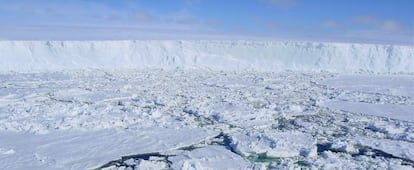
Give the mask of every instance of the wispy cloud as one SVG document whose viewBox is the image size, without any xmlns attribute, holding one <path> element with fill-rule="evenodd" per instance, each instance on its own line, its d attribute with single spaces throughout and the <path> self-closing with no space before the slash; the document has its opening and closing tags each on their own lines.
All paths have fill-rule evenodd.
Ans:
<svg viewBox="0 0 414 170">
<path fill-rule="evenodd" d="M 184 0 L 186 5 L 189 6 L 197 5 L 201 3 L 201 0 Z"/>
<path fill-rule="evenodd" d="M 22 0 L 21 2 L 10 1 L 6 6 L 0 6 L 0 12 L 5 12 L 12 16 L 17 16 L 26 15 L 25 19 L 19 18 L 15 22 L 11 19 L 10 23 L 3 25 L 0 31 L 0 38 L 13 39 L 13 37 L 17 39 L 48 39 L 137 39 L 153 37 L 167 38 L 172 37 L 178 37 L 189 38 L 186 34 L 196 37 L 200 34 L 204 36 L 212 34 L 214 25 L 218 25 L 222 21 L 216 20 L 212 21 L 208 20 L 202 20 L 195 16 L 183 6 L 182 8 L 175 11 L 159 11 L 148 9 L 139 6 L 139 1 L 133 1 L 127 2 L 136 4 L 131 8 L 118 8 L 111 6 L 104 1 L 96 0 L 80 1 L 83 3 L 71 3 L 74 1 L 50 1 L 50 3 L 37 3 L 33 1 Z M 201 2 L 199 0 L 186 0 L 187 5 L 195 5 Z M 14 30 L 12 34 L 8 30 Z M 0 21 L 2 20 L 0 15 Z"/>
<path fill-rule="evenodd" d="M 360 30 L 376 32 L 399 32 L 410 29 L 408 25 L 405 25 L 396 20 L 392 19 L 382 19 L 378 17 L 370 16 L 355 16 L 357 17 L 350 18 L 346 20 L 328 20 L 321 22 L 321 26 L 328 28 L 343 29 L 352 30 L 356 30 L 356 31 Z"/>
<path fill-rule="evenodd" d="M 380 23 L 380 21 L 377 17 L 366 15 L 362 15 L 364 16 L 357 16 L 351 19 L 351 23 L 355 24 L 370 25 L 370 26 L 372 25 L 376 25 Z"/>
<path fill-rule="evenodd" d="M 372 16 L 357 16 L 347 20 L 339 21 L 335 21 L 335 27 L 330 28 L 335 29 L 337 34 L 334 34 L 334 36 L 339 37 L 346 39 L 350 39 L 362 41 L 374 42 L 378 42 L 382 43 L 386 42 L 391 43 L 414 44 L 414 28 L 409 28 L 411 26 L 405 25 L 394 19 L 383 19 L 378 17 Z M 326 25 L 328 23 L 322 23 Z"/>
<path fill-rule="evenodd" d="M 340 16 L 334 12 L 327 10 L 333 15 L 324 15 L 322 10 L 320 14 L 309 13 L 307 10 L 312 8 L 316 5 L 327 6 L 332 7 L 322 2 L 316 2 L 309 7 L 310 1 L 298 0 L 262 0 L 240 1 L 240 8 L 234 9 L 228 8 L 235 2 L 202 0 L 171 0 L 156 3 L 140 0 L 72 0 L 68 1 L 56 0 L 0 0 L 0 26 L 2 30 L 0 37 L 22 37 L 26 36 L 31 37 L 60 37 L 65 36 L 69 38 L 85 36 L 86 38 L 105 37 L 132 38 L 136 35 L 145 36 L 150 35 L 169 36 L 173 33 L 181 34 L 194 33 L 218 32 L 229 35 L 237 34 L 242 36 L 283 37 L 295 39 L 309 39 L 356 40 L 360 42 L 364 40 L 371 41 L 408 42 L 414 45 L 414 24 L 401 17 L 395 19 L 386 14 L 378 15 L 367 15 L 355 16 L 358 12 L 341 14 L 339 9 Z M 214 9 L 205 10 L 204 5 Z M 370 14 L 370 10 L 364 12 Z"/>
<path fill-rule="evenodd" d="M 206 24 L 212 26 L 219 26 L 223 24 L 223 21 L 219 19 L 212 19 L 205 21 Z"/>
<path fill-rule="evenodd" d="M 384 31 L 391 31 L 389 32 L 396 31 L 400 31 L 404 29 L 404 26 L 397 21 L 398 20 L 388 19 L 382 19 L 377 17 L 371 16 L 358 16 L 352 19 L 351 20 L 351 24 L 353 24 L 355 26 L 365 26 L 369 28 L 370 29 L 372 29 Z"/>
<path fill-rule="evenodd" d="M 338 21 L 332 20 L 328 20 L 324 21 L 320 24 L 324 27 L 331 28 L 335 28 L 339 26 L 340 25 Z"/>
<path fill-rule="evenodd" d="M 306 40 L 315 41 L 313 40 L 322 41 L 330 41 L 353 42 L 365 43 L 406 44 L 414 44 L 414 28 L 410 27 L 392 19 L 382 19 L 378 17 L 368 16 L 358 16 L 342 20 L 326 20 L 319 23 L 306 25 L 307 26 L 282 25 L 278 25 L 273 22 L 265 23 L 264 28 L 274 37 L 289 39 Z"/>
<path fill-rule="evenodd" d="M 191 30 L 191 29 L 202 30 L 208 30 L 211 25 L 205 23 L 208 21 L 202 21 L 185 9 L 185 5 L 181 10 L 165 12 L 166 11 L 155 11 L 143 8 L 139 8 L 139 1 L 130 1 L 127 3 L 133 3 L 135 8 L 115 8 L 104 1 L 93 0 L 81 1 L 83 3 L 76 3 L 73 1 L 67 1 L 63 2 L 59 1 L 50 1 L 50 3 L 37 3 L 33 1 L 22 0 L 21 2 L 10 1 L 6 6 L 0 6 L 0 12 L 6 12 L 12 16 L 28 15 L 23 19 L 20 18 L 15 21 L 10 21 L 12 25 L 23 25 L 27 28 L 31 25 L 36 26 L 40 25 L 45 26 L 60 26 L 64 25 L 71 26 L 95 26 L 99 25 L 103 27 L 109 26 L 124 27 L 156 28 Z M 200 3 L 200 0 L 185 0 L 185 3 L 192 4 L 194 5 Z M 44 2 L 46 1 L 38 0 Z M 86 30 L 82 28 L 81 30 Z"/>
<path fill-rule="evenodd" d="M 280 26 L 273 22 L 267 22 L 269 23 L 265 23 L 265 28 L 272 30 L 276 30 L 280 29 Z"/>
<path fill-rule="evenodd" d="M 402 29 L 402 27 L 400 23 L 394 20 L 386 20 L 382 22 L 382 29 L 386 31 L 398 31 Z"/>
<path fill-rule="evenodd" d="M 185 10 L 181 10 L 183 11 L 178 11 L 163 17 L 165 17 L 165 21 L 175 24 L 180 24 L 187 25 L 198 24 L 201 22 L 198 19 L 187 11 Z"/>
<path fill-rule="evenodd" d="M 298 2 L 298 0 L 258 0 L 259 2 L 263 4 L 271 7 L 284 8 L 289 8 L 295 6 Z"/>
<path fill-rule="evenodd" d="M 134 12 L 130 14 L 130 17 L 133 21 L 141 23 L 145 23 L 154 22 L 156 19 L 156 17 L 146 12 L 140 11 L 136 12 Z"/>
</svg>

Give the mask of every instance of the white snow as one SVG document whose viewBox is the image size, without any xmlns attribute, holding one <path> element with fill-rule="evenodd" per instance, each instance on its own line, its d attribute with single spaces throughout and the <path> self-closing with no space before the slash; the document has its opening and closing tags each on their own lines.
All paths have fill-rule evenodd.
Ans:
<svg viewBox="0 0 414 170">
<path fill-rule="evenodd" d="M 405 96 L 414 98 L 414 76 L 387 76 L 357 75 L 344 75 L 329 79 L 325 80 L 321 83 L 335 88 L 350 91 L 357 91 L 367 93 L 378 93 L 390 95 Z"/>
<path fill-rule="evenodd" d="M 414 98 L 414 77 L 410 76 L 390 75 L 386 76 L 382 75 L 376 76 L 370 75 L 348 75 L 344 76 L 340 76 L 322 81 L 321 83 L 326 85 L 330 88 L 344 90 L 338 95 L 338 99 L 334 100 L 328 100 L 318 103 L 322 106 L 326 106 L 334 110 L 341 110 L 356 113 L 360 113 L 370 115 L 414 122 L 414 103 L 410 102 L 405 104 L 398 100 L 404 99 L 405 100 L 412 101 L 410 99 Z"/>
<path fill-rule="evenodd" d="M 12 149 L 0 148 L 0 154 L 6 155 L 11 154 L 15 154 L 16 153 L 15 150 Z"/>
<path fill-rule="evenodd" d="M 379 139 L 360 136 L 359 136 L 354 139 L 356 144 L 369 147 L 380 150 L 393 155 L 394 156 L 403 158 L 411 160 L 414 160 L 414 143 L 410 142 L 400 141 L 391 140 L 387 139 Z"/>
<path fill-rule="evenodd" d="M 151 170 L 168 169 L 168 164 L 164 162 L 160 161 L 143 160 L 139 160 L 138 162 L 137 160 L 137 164 L 136 169 Z M 109 169 L 111 168 L 106 168 Z"/>
<path fill-rule="evenodd" d="M 63 131 L 40 135 L 36 135 L 24 133 L 6 132 L 1 132 L 0 148 L 8 148 L 0 150 L 0 169 L 86 169 L 98 167 L 113 160 L 119 159 L 123 156 L 133 155 L 139 153 L 149 153 L 166 151 L 180 147 L 197 143 L 202 140 L 217 134 L 201 129 L 166 129 L 153 127 L 153 128 L 126 130 L 122 131 L 118 130 L 111 130 L 89 131 L 85 132 L 77 131 Z"/>
<path fill-rule="evenodd" d="M 369 115 L 382 117 L 395 119 L 414 122 L 414 105 L 409 105 L 387 104 L 375 104 L 359 102 L 339 101 L 330 101 L 322 104 L 322 105 L 330 108 L 336 110 L 342 110 L 351 112 L 356 113 L 360 113 Z"/>
<path fill-rule="evenodd" d="M 414 118 L 413 78 L 410 74 L 414 72 L 413 47 L 407 46 L 324 43 L 253 41 L 80 41 L 1 41 L 0 46 L 0 71 L 7 72 L 0 75 L 0 169 L 82 169 L 102 167 L 108 169 L 305 169 L 401 169 L 414 167 L 413 153 L 411 149 L 414 142 Z M 392 74 L 377 76 L 370 74 L 359 76 L 352 75 L 342 76 L 330 72 L 348 73 L 361 71 L 383 73 L 410 73 L 404 76 Z M 360 152 L 361 147 L 368 147 L 387 154 L 377 155 L 372 152 Z M 147 153 L 156 154 L 148 157 L 142 155 Z"/>
<path fill-rule="evenodd" d="M 236 152 L 246 156 L 263 154 L 269 157 L 291 157 L 300 156 L 311 157 L 316 156 L 316 141 L 311 135 L 298 132 L 294 131 L 295 132 L 280 132 L 258 133 L 244 132 L 237 134 L 233 135 L 233 141 L 232 145 L 234 146 Z"/>
<path fill-rule="evenodd" d="M 141 41 L 0 41 L 0 71 L 60 70 L 65 69 L 86 69 L 90 68 L 109 69 L 142 68 L 162 68 L 167 69 L 178 68 L 199 68 L 213 70 L 249 70 L 272 71 L 294 70 L 299 71 L 317 71 L 322 70 L 336 72 L 358 72 L 362 71 L 386 73 L 396 73 L 401 72 L 414 73 L 414 48 L 409 46 L 333 43 L 258 41 L 195 41 L 159 40 L 153 41 L 143 40 Z"/>
<path fill-rule="evenodd" d="M 180 154 L 171 158 L 173 165 L 173 169 L 191 170 L 202 169 L 208 170 L 223 169 L 251 169 L 252 164 L 238 155 L 233 153 L 226 149 L 222 146 L 217 146 L 213 145 L 191 151 L 187 151 Z"/>
<path fill-rule="evenodd" d="M 396 161 L 389 161 L 391 162 L 381 161 L 375 160 L 368 157 L 360 157 L 354 158 L 349 155 L 337 154 L 333 152 L 329 151 L 326 151 L 321 154 L 321 159 L 315 160 L 317 161 L 312 162 L 312 166 L 318 167 L 314 169 L 361 169 L 361 167 L 363 167 L 362 169 L 386 169 L 407 170 L 411 170 L 412 168 L 413 167 L 401 165 L 400 162 Z M 360 162 L 355 162 L 355 160 L 357 160 Z"/>
</svg>

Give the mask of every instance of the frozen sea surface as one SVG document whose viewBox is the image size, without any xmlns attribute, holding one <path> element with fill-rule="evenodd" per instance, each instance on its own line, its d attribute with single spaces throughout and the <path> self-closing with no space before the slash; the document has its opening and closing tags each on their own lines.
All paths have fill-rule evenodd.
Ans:
<svg viewBox="0 0 414 170">
<path fill-rule="evenodd" d="M 394 119 L 398 119 L 398 120 L 414 122 L 414 105 L 410 105 L 390 104 L 374 104 L 362 102 L 337 101 L 330 101 L 323 104 L 324 105 L 332 109 L 347 111 L 356 113 L 360 113 L 375 116 Z"/>
<path fill-rule="evenodd" d="M 0 169 L 195 169 L 286 169 L 290 168 L 339 169 L 413 169 L 414 126 L 413 113 L 414 99 L 412 95 L 413 76 L 340 75 L 322 72 L 245 72 L 193 70 L 152 70 L 125 70 L 119 71 L 89 70 L 28 73 L 5 73 L 0 75 Z"/>
<path fill-rule="evenodd" d="M 323 83 L 333 88 L 344 90 L 345 94 L 338 101 L 332 100 L 326 102 L 322 104 L 332 109 L 340 110 L 377 116 L 405 121 L 414 122 L 414 105 L 411 104 L 407 105 L 400 101 L 388 102 L 382 102 L 388 98 L 395 98 L 414 99 L 414 76 L 379 76 L 357 75 L 352 76 L 348 75 L 349 76 L 341 76 L 323 81 Z M 364 93 L 371 93 L 374 95 L 379 96 L 371 100 L 354 100 L 348 99 L 348 95 L 363 96 Z"/>
<path fill-rule="evenodd" d="M 397 75 L 392 76 L 388 75 L 379 75 L 375 76 L 369 75 L 345 75 L 332 79 L 324 80 L 324 84 L 337 88 L 349 91 L 359 91 L 365 93 L 377 93 L 389 95 L 404 96 L 414 98 L 414 80 L 413 76 Z"/>
<path fill-rule="evenodd" d="M 75 169 L 96 168 L 107 163 L 111 160 L 119 159 L 119 156 L 129 156 L 138 153 L 153 153 L 178 148 L 184 146 L 195 144 L 204 139 L 216 135 L 201 129 L 182 129 L 147 128 L 143 129 L 125 130 L 108 129 L 96 131 L 80 132 L 82 131 L 62 131 L 39 135 L 23 133 L 0 132 L 1 139 L 0 144 L 2 150 L 8 150 L 9 152 L 0 153 L 0 169 Z"/>
</svg>

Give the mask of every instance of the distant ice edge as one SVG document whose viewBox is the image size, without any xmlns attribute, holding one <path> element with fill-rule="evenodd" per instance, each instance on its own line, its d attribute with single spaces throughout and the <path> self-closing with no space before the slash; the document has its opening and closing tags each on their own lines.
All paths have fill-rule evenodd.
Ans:
<svg viewBox="0 0 414 170">
<path fill-rule="evenodd" d="M 186 68 L 235 71 L 240 70 L 273 71 L 291 70 L 296 71 L 327 71 L 340 73 L 359 72 L 386 73 L 414 73 L 414 46 L 381 45 L 371 44 L 324 43 L 314 42 L 289 42 L 267 41 L 216 41 L 206 40 L 202 41 L 188 40 L 184 41 L 176 40 L 144 40 L 140 41 L 0 41 L 0 71 L 23 71 L 46 70 L 81 69 L 133 69 L 156 68 L 170 69 L 177 68 Z"/>
</svg>

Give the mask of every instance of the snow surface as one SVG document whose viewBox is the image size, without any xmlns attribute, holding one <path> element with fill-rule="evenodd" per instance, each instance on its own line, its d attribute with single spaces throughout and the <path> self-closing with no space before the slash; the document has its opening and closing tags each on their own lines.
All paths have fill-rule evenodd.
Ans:
<svg viewBox="0 0 414 170">
<path fill-rule="evenodd" d="M 401 72 L 408 73 L 414 73 L 414 48 L 409 46 L 333 43 L 301 42 L 245 41 L 190 41 L 158 40 L 154 41 L 145 40 L 141 41 L 0 41 L 0 60 L 0 71 L 22 71 L 45 70 L 80 69 L 96 68 L 103 69 L 150 68 L 162 68 L 167 69 L 178 68 L 199 68 L 213 70 L 248 70 L 271 71 L 282 71 L 286 69 L 300 71 L 326 71 L 346 73 L 351 72 L 360 72 L 397 73 Z"/>
<path fill-rule="evenodd" d="M 113 169 L 284 169 L 312 168 L 317 169 L 414 169 L 413 154 L 411 150 L 414 139 L 414 122 L 410 121 L 410 115 L 402 115 L 397 120 L 390 114 L 377 115 L 364 108 L 353 112 L 347 108 L 339 110 L 326 107 L 326 103 L 335 102 L 339 105 L 349 103 L 360 103 L 374 105 L 410 107 L 414 106 L 414 99 L 408 96 L 402 91 L 391 93 L 382 90 L 378 92 L 356 89 L 345 89 L 324 83 L 342 78 L 332 73 L 298 72 L 217 71 L 197 70 L 165 70 L 150 69 L 146 70 L 79 70 L 31 73 L 12 73 L 0 74 L 0 169 L 85 169 L 90 168 Z M 391 89 L 405 85 L 410 77 L 394 76 L 371 76 L 374 79 L 392 79 L 393 84 L 385 86 Z M 353 81 L 351 76 L 346 79 Z"/>
<path fill-rule="evenodd" d="M 343 90 L 347 93 L 354 93 L 358 95 L 358 93 L 370 93 L 378 95 L 387 96 L 391 98 L 398 96 L 405 98 L 414 98 L 414 76 L 386 76 L 348 75 L 346 76 L 341 76 L 331 79 L 324 80 L 322 83 L 328 86 Z M 335 110 L 340 110 L 371 115 L 376 116 L 414 122 L 414 104 L 405 105 L 400 102 L 390 103 L 381 103 L 381 98 L 376 97 L 375 101 L 360 100 L 354 101 L 347 99 L 347 97 L 343 97 L 338 100 L 330 100 L 319 104 Z"/>
<path fill-rule="evenodd" d="M 251 169 L 252 165 L 245 159 L 231 152 L 223 146 L 211 145 L 213 146 L 209 146 L 191 151 L 187 151 L 180 154 L 176 156 L 171 158 L 173 166 L 172 168 L 175 169 L 191 170 L 192 169 L 207 169 L 211 170 L 220 169 Z"/>
<path fill-rule="evenodd" d="M 260 133 L 256 134 L 249 132 L 244 132 L 237 134 L 233 135 L 233 141 L 232 145 L 234 146 L 236 152 L 239 152 L 240 154 L 245 156 L 258 155 L 262 154 L 268 157 L 293 157 L 298 156 L 311 157 L 317 155 L 316 149 L 316 140 L 310 135 L 295 131 L 293 132 L 284 132 Z"/>
<path fill-rule="evenodd" d="M 414 48 L 409 46 L 328 43 L 251 41 L 63 41 L 0 41 L 0 169 L 157 169 L 410 169 L 414 168 L 413 146 L 414 140 L 413 98 Z M 337 75 L 361 72 L 366 75 Z"/>
<path fill-rule="evenodd" d="M 405 96 L 409 97 L 414 98 L 414 76 L 405 76 L 401 75 L 397 76 L 381 75 L 374 76 L 370 75 L 342 75 L 332 79 L 328 79 L 322 82 L 323 84 L 340 89 L 350 91 L 359 91 L 365 93 L 379 93 L 389 95 Z"/>
<path fill-rule="evenodd" d="M 410 142 L 401 141 L 397 141 L 386 139 L 381 140 L 373 138 L 365 137 L 360 137 L 360 136 L 355 139 L 356 143 L 360 145 L 372 147 L 372 148 L 381 150 L 392 155 L 411 160 L 414 160 L 414 143 Z"/>
<path fill-rule="evenodd" d="M 361 113 L 370 115 L 383 117 L 388 118 L 396 119 L 404 121 L 409 121 L 414 122 L 414 105 L 408 105 L 386 104 L 375 104 L 359 102 L 339 101 L 331 101 L 321 104 L 335 110 L 343 110 L 356 113 Z"/>
<path fill-rule="evenodd" d="M 81 132 L 82 131 L 63 131 L 40 135 L 36 135 L 24 133 L 6 132 L 1 132 L 0 148 L 7 151 L 0 154 L 0 169 L 82 169 L 95 168 L 112 160 L 118 159 L 121 156 L 132 155 L 136 153 L 150 153 L 168 150 L 196 143 L 207 137 L 214 135 L 214 133 L 199 129 L 182 129 L 146 128 L 148 129 L 123 130 L 125 131 L 113 130 L 105 130 Z"/>
</svg>

